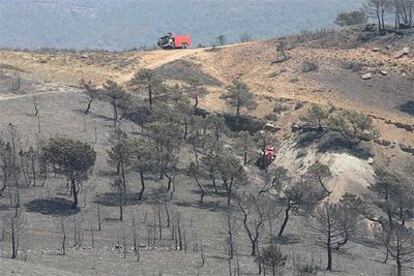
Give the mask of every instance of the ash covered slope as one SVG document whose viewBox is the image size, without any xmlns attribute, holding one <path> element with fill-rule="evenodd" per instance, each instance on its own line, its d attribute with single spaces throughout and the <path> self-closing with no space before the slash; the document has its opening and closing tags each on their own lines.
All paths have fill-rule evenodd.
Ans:
<svg viewBox="0 0 414 276">
<path fill-rule="evenodd" d="M 239 40 L 240 36 L 245 33 L 257 38 L 264 38 L 297 33 L 303 30 L 316 29 L 332 25 L 333 20 L 338 12 L 353 9 L 360 6 L 360 1 L 320 0 L 313 1 L 303 0 L 274 0 L 270 1 L 250 0 L 182 0 L 178 1 L 170 0 L 125 0 L 119 1 L 97 0 L 0 0 L 0 47 L 35 48 L 49 47 L 64 48 L 100 48 L 114 50 L 119 50 L 153 44 L 160 34 L 170 31 L 191 33 L 196 43 L 209 44 L 220 34 L 224 34 L 229 41 Z"/>
</svg>

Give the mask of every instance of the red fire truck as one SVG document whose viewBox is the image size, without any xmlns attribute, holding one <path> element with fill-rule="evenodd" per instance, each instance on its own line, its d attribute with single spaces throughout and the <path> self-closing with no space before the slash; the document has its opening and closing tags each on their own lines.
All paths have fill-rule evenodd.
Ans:
<svg viewBox="0 0 414 276">
<path fill-rule="evenodd" d="M 167 35 L 160 37 L 159 41 L 158 42 L 158 46 L 163 49 L 186 49 L 191 46 L 192 42 L 190 36 L 171 33 L 168 33 Z"/>
</svg>

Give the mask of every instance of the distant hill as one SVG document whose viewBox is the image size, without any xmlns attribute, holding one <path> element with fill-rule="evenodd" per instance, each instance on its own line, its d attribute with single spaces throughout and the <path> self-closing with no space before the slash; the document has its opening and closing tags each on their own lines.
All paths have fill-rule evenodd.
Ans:
<svg viewBox="0 0 414 276">
<path fill-rule="evenodd" d="M 361 4 L 360 0 L 218 0 L 58 0 L 0 0 L 0 47 L 35 48 L 50 47 L 83 49 L 81 48 L 96 48 L 116 50 L 153 45 L 160 35 L 169 31 L 189 33 L 193 36 L 195 44 L 211 44 L 217 35 L 224 34 L 228 41 L 237 41 L 242 34 L 246 33 L 255 38 L 264 38 L 297 33 L 303 30 L 311 30 L 331 26 L 333 20 L 338 12 L 358 8 Z"/>
</svg>

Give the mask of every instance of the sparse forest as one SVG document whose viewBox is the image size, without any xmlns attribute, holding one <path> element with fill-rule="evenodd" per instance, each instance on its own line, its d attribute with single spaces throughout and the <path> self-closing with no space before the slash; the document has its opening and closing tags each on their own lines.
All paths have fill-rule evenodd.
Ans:
<svg viewBox="0 0 414 276">
<path fill-rule="evenodd" d="M 24 144 L 18 126 L 11 124 L 3 134 L 0 145 L 2 205 L 8 210 L 2 217 L 2 246 L 5 257 L 26 259 L 31 237 L 23 235 L 27 225 L 26 212 L 51 214 L 57 226 L 58 250 L 51 254 L 66 256 L 72 248 L 96 249 L 103 245 L 98 241 L 104 236 L 109 238 L 112 249 L 117 251 L 124 259 L 133 259 L 139 264 L 151 252 L 163 248 L 188 254 L 198 259 L 193 269 L 201 275 L 206 264 L 215 262 L 213 252 L 218 250 L 227 263 L 227 275 L 242 275 L 247 272 L 262 275 L 283 273 L 312 276 L 320 271 L 336 271 L 336 258 L 351 243 L 370 243 L 383 255 L 383 262 L 394 262 L 399 276 L 408 268 L 413 255 L 414 233 L 410 225 L 412 219 L 414 192 L 409 180 L 383 167 L 377 168 L 375 181 L 369 188 L 371 196 L 361 199 L 363 195 L 345 194 L 335 202 L 329 199 L 332 193 L 327 184 L 333 174 L 328 164 L 318 161 L 308 167 L 306 173 L 293 175 L 285 167 L 277 165 L 267 168 L 260 165 L 268 145 L 281 145 L 275 133 L 264 130 L 256 132 L 237 124 L 244 116 L 242 111 L 254 103 L 253 96 L 246 85 L 238 79 L 234 80 L 222 97 L 235 112 L 233 121 L 228 122 L 220 112 L 199 114 L 198 97 L 208 93 L 193 80 L 187 85 L 168 86 L 156 72 L 147 69 L 138 72 L 130 82 L 123 86 L 109 80 L 101 87 L 81 81 L 86 97 L 85 105 L 78 107 L 83 117 L 96 116 L 95 104 L 108 106 L 107 129 L 108 144 L 97 152 L 98 133 L 86 143 L 81 138 L 59 135 L 43 136 L 40 125 L 34 141 Z M 334 134 L 341 138 L 344 146 L 355 148 L 378 137 L 370 118 L 362 114 L 327 106 L 309 105 L 298 121 L 299 136 L 315 132 L 321 140 Z M 296 253 L 287 250 L 288 244 L 298 238 L 290 233 L 290 225 L 299 220 L 310 234 L 310 242 L 326 251 L 318 262 L 298 263 Z M 222 236 L 212 237 L 192 222 L 193 218 L 180 210 L 184 205 L 221 213 L 215 226 L 223 232 Z M 92 194 L 96 191 L 95 181 L 102 176 L 109 192 Z M 110 218 L 104 216 L 108 209 L 116 208 L 118 214 Z M 47 196 L 33 198 L 33 191 L 47 191 Z M 242 266 L 241 259 L 248 259 L 256 268 Z M 42 108 L 36 104 L 34 118 L 43 113 Z M 54 185 L 59 185 L 60 195 L 53 193 Z M 213 246 L 211 238 L 223 239 Z M 234 132 L 235 124 L 240 130 Z"/>
<path fill-rule="evenodd" d="M 414 130 L 412 93 L 414 80 L 413 25 L 414 0 L 366 0 L 363 8 L 350 7 L 329 20 L 342 28 L 303 32 L 295 35 L 261 41 L 247 28 L 237 25 L 238 33 L 217 30 L 208 34 L 212 47 L 200 44 L 192 33 L 193 47 L 181 49 L 110 52 L 87 50 L 0 50 L 0 170 L 0 275 L 132 275 L 295 275 L 348 275 L 407 276 L 414 274 Z M 265 10 L 262 2 L 257 4 L 262 16 L 279 20 L 271 9 Z M 136 5 L 132 4 L 127 15 L 137 16 Z M 282 4 L 277 8 L 289 17 L 289 13 Z M 262 22 L 261 16 L 256 16 L 253 22 Z"/>
</svg>

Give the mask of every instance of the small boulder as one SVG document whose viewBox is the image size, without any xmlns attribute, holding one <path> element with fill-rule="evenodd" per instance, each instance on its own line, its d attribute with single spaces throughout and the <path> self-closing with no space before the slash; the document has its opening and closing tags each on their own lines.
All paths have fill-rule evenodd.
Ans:
<svg viewBox="0 0 414 276">
<path fill-rule="evenodd" d="M 404 47 L 402 51 L 402 52 L 404 55 L 408 55 L 410 52 L 410 47 Z"/>
<path fill-rule="evenodd" d="M 373 75 L 372 77 L 372 73 L 367 73 L 363 75 L 360 77 L 364 80 L 367 80 L 372 79 Z"/>
<path fill-rule="evenodd" d="M 404 56 L 408 55 L 410 53 L 410 49 L 409 47 L 405 47 L 400 51 L 396 52 L 393 56 L 394 59 L 399 59 L 403 57 Z"/>
<path fill-rule="evenodd" d="M 387 71 L 383 69 L 383 70 L 380 71 L 380 74 L 384 76 L 387 76 L 388 75 L 388 71 Z"/>
<path fill-rule="evenodd" d="M 282 63 L 290 59 L 290 57 L 286 56 L 277 56 L 279 57 L 275 57 L 277 58 L 275 59 L 270 63 L 273 64 Z"/>
<path fill-rule="evenodd" d="M 281 128 L 281 127 L 274 124 L 270 122 L 269 122 L 265 124 L 264 129 L 271 132 L 275 132 L 274 133 L 279 131 Z"/>
<path fill-rule="evenodd" d="M 371 50 L 374 52 L 379 52 L 380 50 L 380 48 L 376 47 L 375 47 Z"/>
</svg>

